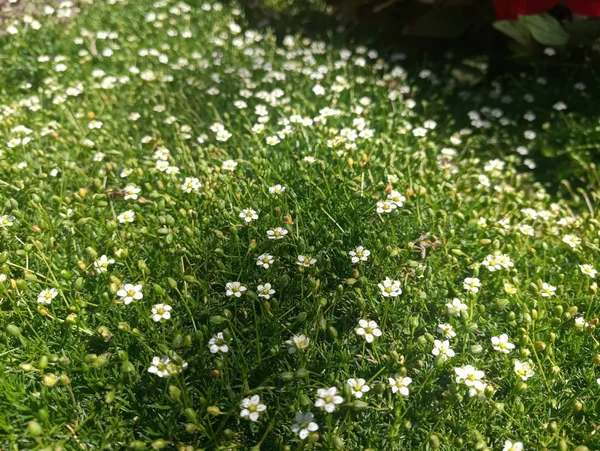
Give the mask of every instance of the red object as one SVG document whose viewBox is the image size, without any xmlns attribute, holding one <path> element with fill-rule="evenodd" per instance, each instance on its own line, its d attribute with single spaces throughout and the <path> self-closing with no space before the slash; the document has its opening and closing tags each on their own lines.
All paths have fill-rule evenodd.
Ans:
<svg viewBox="0 0 600 451">
<path fill-rule="evenodd" d="M 561 0 L 493 0 L 497 15 L 497 20 L 516 20 L 519 15 L 529 15 L 540 14 L 549 11 L 561 2 Z M 600 0 L 566 0 L 566 6 L 573 12 L 584 16 L 595 17 L 600 17 Z"/>
</svg>

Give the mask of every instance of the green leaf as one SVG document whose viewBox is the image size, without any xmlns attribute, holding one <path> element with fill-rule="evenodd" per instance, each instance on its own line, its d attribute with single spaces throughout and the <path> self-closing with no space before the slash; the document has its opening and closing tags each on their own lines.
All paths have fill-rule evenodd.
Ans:
<svg viewBox="0 0 600 451">
<path fill-rule="evenodd" d="M 544 45 L 553 46 L 562 46 L 566 44 L 569 38 L 569 34 L 564 29 L 558 20 L 548 14 L 544 13 L 544 14 L 535 15 L 519 16 L 518 21 L 527 28 L 536 41 Z"/>
<path fill-rule="evenodd" d="M 531 34 L 528 29 L 525 25 L 519 22 L 510 20 L 494 21 L 492 26 L 504 34 L 512 38 L 519 43 L 526 46 L 530 44 L 532 39 Z"/>
</svg>

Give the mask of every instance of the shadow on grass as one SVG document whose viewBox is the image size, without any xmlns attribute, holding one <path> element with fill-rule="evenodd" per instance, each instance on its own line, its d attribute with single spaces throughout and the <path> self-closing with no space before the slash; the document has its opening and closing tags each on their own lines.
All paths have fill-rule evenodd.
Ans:
<svg viewBox="0 0 600 451">
<path fill-rule="evenodd" d="M 380 57 L 394 64 L 401 64 L 409 73 L 411 85 L 418 86 L 421 95 L 435 100 L 438 108 L 428 108 L 427 115 L 440 124 L 448 125 L 455 131 L 466 128 L 478 130 L 468 113 L 476 111 L 483 121 L 490 122 L 491 130 L 484 127 L 480 132 L 490 136 L 488 145 L 470 149 L 482 158 L 504 158 L 518 155 L 517 148 L 526 148 L 529 153 L 525 159 L 535 161 L 535 166 L 527 162 L 536 179 L 555 191 L 561 187 L 560 181 L 567 178 L 573 186 L 591 185 L 600 189 L 599 176 L 594 164 L 600 164 L 600 122 L 595 99 L 600 98 L 599 56 L 597 51 L 587 48 L 558 49 L 555 56 L 545 55 L 541 46 L 537 55 L 515 58 L 508 39 L 488 25 L 472 26 L 458 36 L 447 38 L 406 35 L 410 33 L 418 34 L 408 18 L 415 17 L 423 6 L 413 2 L 395 2 L 377 15 L 367 6 L 353 16 L 346 14 L 327 14 L 325 10 L 275 11 L 259 0 L 242 1 L 246 18 L 254 29 L 272 29 L 280 42 L 288 34 L 300 34 L 314 40 L 322 40 L 338 48 L 351 48 L 361 45 L 377 50 Z M 488 116 L 500 112 L 511 124 L 503 125 Z M 493 19 L 493 10 L 480 10 L 475 13 L 488 15 L 487 24 Z M 430 70 L 436 77 L 422 79 L 422 69 Z M 566 110 L 556 111 L 555 106 L 559 101 L 568 105 Z M 535 131 L 536 138 L 531 140 L 524 137 L 526 131 Z M 474 14 L 474 9 L 459 9 L 460 14 Z M 535 120 L 527 119 L 533 113 Z M 438 142 L 443 147 L 449 143 Z"/>
</svg>

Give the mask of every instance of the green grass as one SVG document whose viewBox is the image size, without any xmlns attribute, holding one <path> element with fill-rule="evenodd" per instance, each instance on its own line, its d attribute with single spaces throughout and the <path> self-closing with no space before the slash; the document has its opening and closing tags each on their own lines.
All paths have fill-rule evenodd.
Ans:
<svg viewBox="0 0 600 451">
<path fill-rule="evenodd" d="M 340 59 L 340 46 L 295 38 L 278 44 L 270 30 L 250 30 L 236 5 L 131 1 L 87 4 L 72 18 L 41 17 L 39 31 L 17 25 L 17 34 L 1 37 L 0 104 L 1 265 L 0 302 L 0 445 L 1 449 L 241 449 L 508 450 L 505 441 L 522 442 L 526 450 L 599 448 L 600 405 L 597 284 L 579 265 L 600 266 L 597 203 L 599 192 L 594 172 L 583 159 L 583 178 L 545 188 L 528 167 L 547 147 L 593 149 L 600 132 L 591 111 L 596 85 L 589 81 L 584 92 L 573 87 L 580 73 L 541 86 L 533 79 L 485 81 L 474 89 L 456 84 L 450 74 L 455 62 L 405 61 L 403 73 L 381 48 L 381 60 L 353 44 L 347 60 Z M 302 441 L 292 429 L 297 412 L 312 412 L 319 428 Z M 469 364 L 484 372 L 480 395 L 471 397 L 459 369 Z M 332 414 L 315 407 L 318 389 L 338 388 L 339 402 Z M 242 417 L 241 400 L 258 395 L 266 408 L 255 422 Z M 382 334 L 370 344 L 356 332 L 360 319 L 376 321 Z M 391 213 L 377 213 L 377 204 L 395 189 L 406 199 Z M 503 114 L 479 113 L 490 125 L 471 122 L 466 112 L 484 106 L 503 109 Z M 400 282 L 402 294 L 385 297 L 377 285 L 388 277 Z M 349 378 L 363 378 L 371 389 L 357 400 L 347 384 Z M 491 339 L 506 334 L 515 346 L 507 355 L 494 349 Z M 408 397 L 391 391 L 389 378 L 410 378 Z M 491 272 L 482 262 L 506 254 L 514 264 Z M 445 359 L 432 355 L 436 340 L 447 340 L 455 355 Z M 371 251 L 366 261 L 353 265 L 348 253 L 360 245 Z M 154 322 L 155 304 L 171 305 L 170 319 Z M 515 361 L 530 363 L 534 372 L 524 381 L 515 371 Z M 309 346 L 290 354 L 288 341 L 304 334 Z M 225 294 L 228 282 L 239 282 L 248 289 L 239 297 Z M 457 297 L 466 307 L 460 315 L 451 315 L 447 305 Z M 276 292 L 267 299 L 258 296 L 257 286 L 269 283 Z M 464 289 L 465 278 L 480 279 L 477 294 Z M 259 218 L 248 223 L 239 216 L 243 209 L 253 209 Z M 268 239 L 267 231 L 279 228 L 288 232 L 281 240 Z M 267 269 L 255 264 L 263 253 L 274 257 Z M 450 324 L 456 335 L 446 339 L 437 325 Z M 155 358 L 169 358 L 169 364 L 149 372 Z M 306 268 L 297 264 L 300 254 L 317 260 Z M 220 332 L 219 351 L 212 354 L 209 342 Z M 423 137 L 410 131 L 425 124 L 431 127 Z M 529 108 L 537 115 L 531 123 L 522 119 Z M 569 104 L 566 111 L 551 108 L 559 100 Z M 523 138 L 525 129 L 538 133 L 534 141 Z M 286 190 L 276 195 L 268 189 L 280 183 Z M 406 88 L 405 93 L 390 101 L 390 92 Z M 514 151 L 519 145 L 529 148 L 529 157 Z M 222 164 L 230 159 L 238 164 L 232 172 Z M 325 88 L 322 96 L 312 91 L 318 82 Z M 562 239 L 577 236 L 573 248 Z M 266 142 L 280 133 L 279 144 Z"/>
</svg>

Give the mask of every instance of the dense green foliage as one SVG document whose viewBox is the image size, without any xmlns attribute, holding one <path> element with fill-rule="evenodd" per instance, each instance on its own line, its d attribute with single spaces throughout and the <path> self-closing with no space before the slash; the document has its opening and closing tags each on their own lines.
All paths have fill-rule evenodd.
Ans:
<svg viewBox="0 0 600 451">
<path fill-rule="evenodd" d="M 588 115 L 595 85 L 576 79 L 505 78 L 471 87 L 460 84 L 455 60 L 426 64 L 357 45 L 347 47 L 291 35 L 278 43 L 270 30 L 251 30 L 235 4 L 130 0 L 89 3 L 77 10 L 67 3 L 37 18 L 23 17 L 2 36 L 0 115 L 0 233 L 0 448 L 5 449 L 377 449 L 479 449 L 483 450 L 598 449 L 600 359 L 596 325 L 600 310 L 595 279 L 598 265 L 598 186 L 583 153 L 580 180 L 546 189 L 532 170 L 550 150 L 593 149 L 599 134 L 597 118 Z"/>
</svg>

